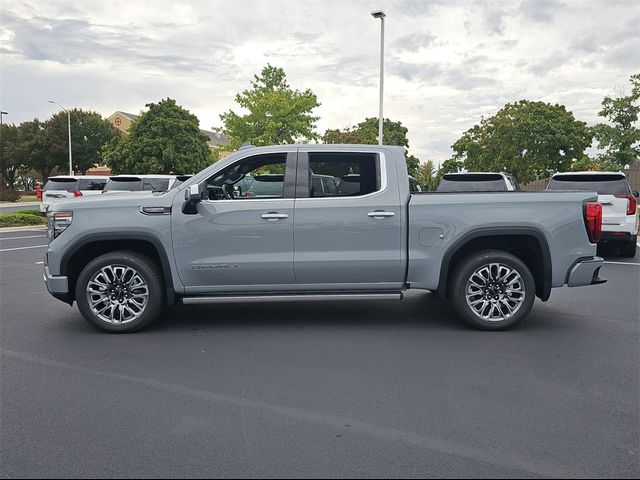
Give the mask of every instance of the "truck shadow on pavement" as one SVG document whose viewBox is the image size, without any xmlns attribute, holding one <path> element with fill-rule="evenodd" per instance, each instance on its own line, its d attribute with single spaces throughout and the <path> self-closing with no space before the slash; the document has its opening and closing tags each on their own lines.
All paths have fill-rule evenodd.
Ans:
<svg viewBox="0 0 640 480">
<path fill-rule="evenodd" d="M 448 303 L 444 302 L 436 294 L 417 292 L 410 292 L 403 301 L 351 301 L 299 302 L 195 305 L 191 306 L 177 305 L 167 310 L 160 318 L 144 331 L 161 331 L 193 329 L 224 329 L 278 327 L 301 329 L 319 327 L 379 328 L 402 327 L 436 330 L 448 330 L 475 331 L 466 325 L 454 312 Z M 553 319 L 536 313 L 536 307 L 540 309 L 540 303 L 536 302 L 529 318 L 513 328 L 513 331 L 522 330 L 558 328 Z"/>
</svg>

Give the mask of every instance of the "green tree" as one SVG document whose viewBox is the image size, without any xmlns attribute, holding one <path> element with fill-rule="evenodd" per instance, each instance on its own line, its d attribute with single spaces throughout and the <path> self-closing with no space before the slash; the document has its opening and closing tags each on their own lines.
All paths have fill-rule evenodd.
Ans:
<svg viewBox="0 0 640 480">
<path fill-rule="evenodd" d="M 229 146 L 234 150 L 247 141 L 258 146 L 293 143 L 299 140 L 308 140 L 317 139 L 315 123 L 319 117 L 312 115 L 312 111 L 320 105 L 315 94 L 309 89 L 304 91 L 292 90 L 287 82 L 284 69 L 268 65 L 261 70 L 260 76 L 255 75 L 250 88 L 236 95 L 235 99 L 239 106 L 249 112 L 241 115 L 231 110 L 219 115 L 225 126 L 220 130 L 229 137 Z"/>
<path fill-rule="evenodd" d="M 428 160 L 417 168 L 417 172 L 415 177 L 419 184 L 427 191 L 432 191 L 436 189 L 437 183 L 437 170 L 432 160 Z"/>
<path fill-rule="evenodd" d="M 20 154 L 20 141 L 19 139 L 20 131 L 19 127 L 12 124 L 2 124 L 0 134 L 0 174 L 2 182 L 7 185 L 9 189 L 13 190 L 20 170 L 24 168 L 23 159 Z"/>
<path fill-rule="evenodd" d="M 114 173 L 163 174 L 186 174 L 198 172 L 210 164 L 211 152 L 206 142 L 208 137 L 200 132 L 198 118 L 187 110 L 176 104 L 175 100 L 168 98 L 156 103 L 147 104 L 148 110 L 138 117 L 131 125 L 128 134 L 113 138 L 103 149 L 104 160 Z"/>
<path fill-rule="evenodd" d="M 102 162 L 102 146 L 121 133 L 97 112 L 74 109 L 70 111 L 73 170 L 85 174 L 87 170 Z M 53 163 L 68 171 L 68 126 L 67 113 L 59 112 L 46 121 L 44 127 L 45 142 L 47 146 L 47 152 Z"/>
<path fill-rule="evenodd" d="M 629 77 L 632 86 L 630 95 L 623 95 L 613 98 L 608 96 L 604 98 L 599 116 L 607 119 L 609 124 L 600 123 L 594 126 L 594 135 L 600 148 L 606 151 L 598 157 L 617 169 L 621 169 L 628 165 L 632 165 L 640 160 L 640 128 L 638 128 L 638 119 L 640 111 L 640 74 L 636 74 Z"/>
<path fill-rule="evenodd" d="M 543 178 L 554 172 L 568 170 L 574 161 L 583 157 L 585 149 L 590 146 L 593 135 L 586 123 L 576 120 L 571 112 L 566 110 L 564 106 L 523 100 L 512 104 L 507 104 L 494 116 L 482 119 L 480 123 L 464 133 L 462 137 L 453 144 L 454 155 L 453 160 L 461 163 L 469 171 L 502 171 L 512 174 L 523 184 L 538 178 Z"/>
<path fill-rule="evenodd" d="M 67 163 L 68 156 L 53 155 L 49 149 L 51 137 L 47 135 L 45 128 L 45 124 L 36 118 L 31 121 L 24 122 L 20 124 L 20 149 L 25 158 L 24 163 L 28 169 L 36 170 L 44 183 L 55 168 L 63 168 Z"/>
<path fill-rule="evenodd" d="M 378 144 L 378 136 L 379 126 L 377 117 L 370 117 L 352 127 L 343 130 L 335 129 L 328 129 L 322 137 L 323 143 L 336 144 Z M 383 124 L 383 144 L 390 145 L 409 147 L 409 143 L 407 135 L 408 129 L 403 126 L 401 122 L 388 119 L 384 119 Z M 415 177 L 418 173 L 418 169 L 420 162 L 418 158 L 412 155 L 406 155 L 407 168 L 410 174 Z"/>
</svg>

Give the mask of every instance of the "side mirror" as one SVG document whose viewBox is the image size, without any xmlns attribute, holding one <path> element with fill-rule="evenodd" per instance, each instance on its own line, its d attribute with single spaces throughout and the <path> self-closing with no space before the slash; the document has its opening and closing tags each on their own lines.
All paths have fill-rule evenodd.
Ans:
<svg viewBox="0 0 640 480">
<path fill-rule="evenodd" d="M 194 215 L 198 213 L 198 204 L 202 201 L 202 196 L 199 185 L 190 185 L 185 191 L 185 202 L 183 205 L 182 210 L 184 214 Z"/>
<path fill-rule="evenodd" d="M 638 191 L 634 191 L 633 194 L 634 197 L 638 198 L 640 195 Z"/>
</svg>

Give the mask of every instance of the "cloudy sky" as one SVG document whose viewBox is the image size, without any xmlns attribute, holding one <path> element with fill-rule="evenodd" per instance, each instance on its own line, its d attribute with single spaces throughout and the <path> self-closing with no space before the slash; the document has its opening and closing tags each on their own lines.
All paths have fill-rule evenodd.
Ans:
<svg viewBox="0 0 640 480">
<path fill-rule="evenodd" d="M 107 116 L 117 110 L 138 113 L 148 103 L 170 96 L 199 117 L 203 129 L 220 126 L 219 114 L 235 106 L 234 97 L 267 62 L 284 68 L 293 88 L 311 88 L 320 98 L 318 130 L 351 126 L 367 116 L 378 116 L 379 21 L 370 17 L 370 11 L 383 8 L 387 15 L 386 40 L 385 115 L 408 126 L 411 151 L 421 158 L 440 161 L 449 157 L 451 144 L 485 115 L 494 114 L 504 103 L 524 99 L 563 103 L 581 120 L 594 124 L 602 97 L 626 86 L 629 75 L 640 72 L 640 0 L 536 0 L 490 1 L 434 0 L 323 1 L 223 1 L 117 0 L 96 2 L 73 0 L 28 1 L 0 0 L 0 108 L 10 113 L 4 120 L 17 123 L 37 117 L 45 119 L 53 112 L 48 98 L 67 106 L 95 110 Z"/>
</svg>

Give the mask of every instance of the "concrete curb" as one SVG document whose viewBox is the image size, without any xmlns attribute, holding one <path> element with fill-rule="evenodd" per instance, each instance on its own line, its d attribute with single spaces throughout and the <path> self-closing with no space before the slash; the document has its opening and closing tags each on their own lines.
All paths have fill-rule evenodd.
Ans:
<svg viewBox="0 0 640 480">
<path fill-rule="evenodd" d="M 28 207 L 33 206 L 40 205 L 40 202 L 19 202 L 15 203 L 0 203 L 0 210 L 3 208 L 21 207 L 22 206 Z"/>
<path fill-rule="evenodd" d="M 13 232 L 32 231 L 46 231 L 47 227 L 46 225 L 33 225 L 33 226 L 11 227 L 0 227 L 0 232 L 4 232 L 9 233 Z"/>
</svg>

